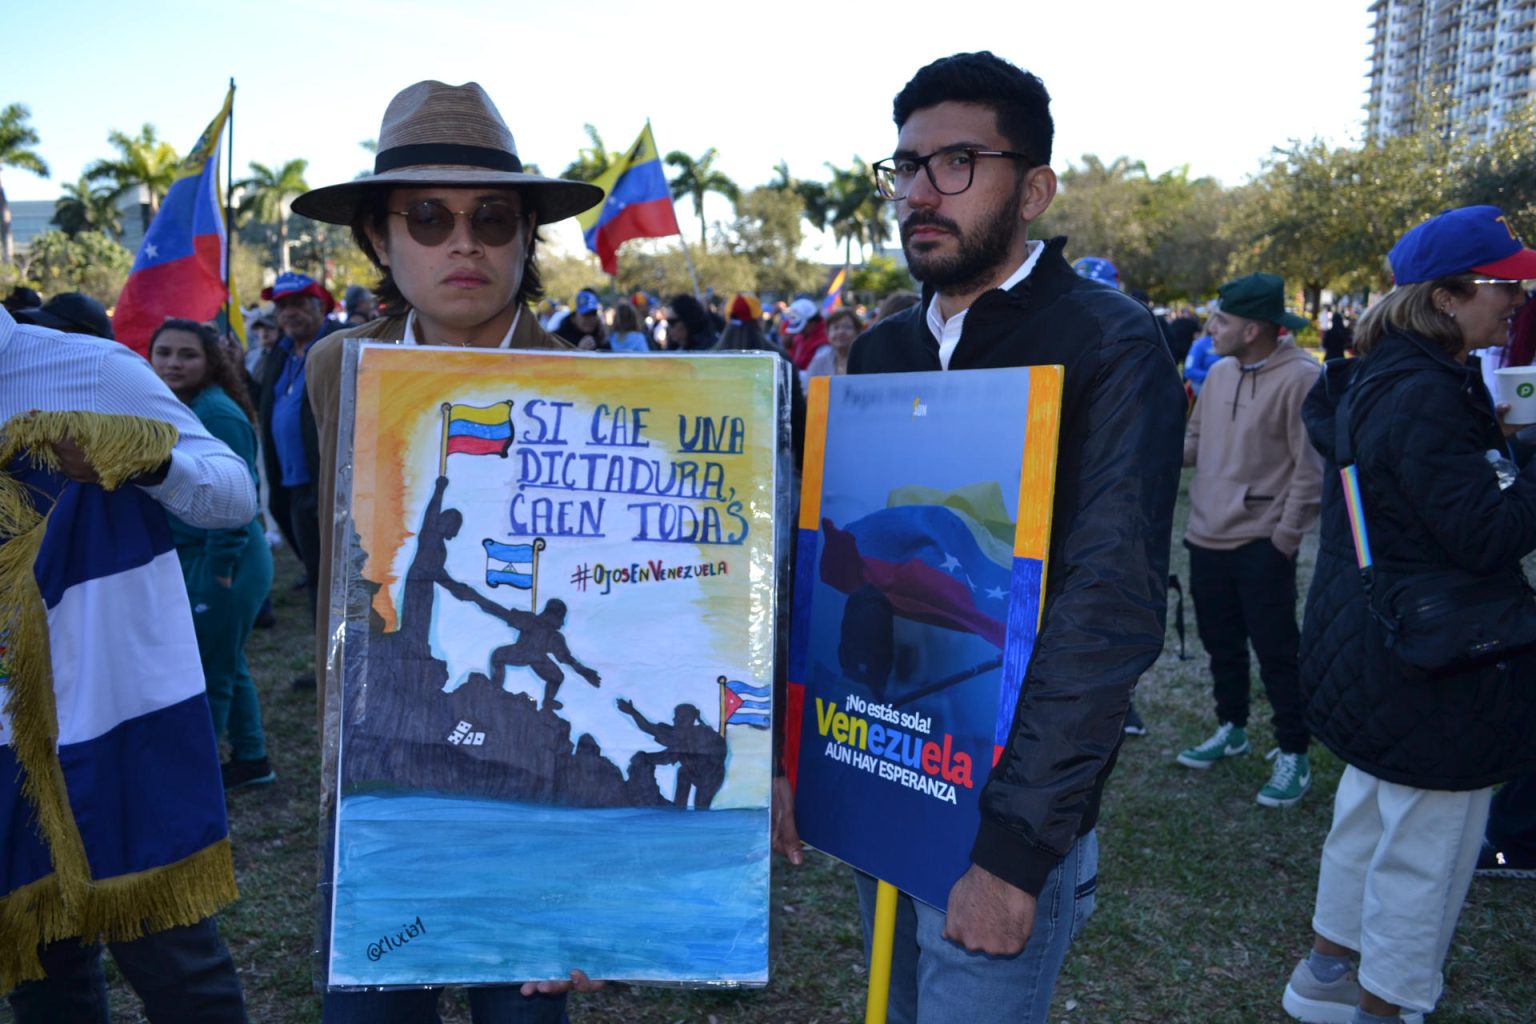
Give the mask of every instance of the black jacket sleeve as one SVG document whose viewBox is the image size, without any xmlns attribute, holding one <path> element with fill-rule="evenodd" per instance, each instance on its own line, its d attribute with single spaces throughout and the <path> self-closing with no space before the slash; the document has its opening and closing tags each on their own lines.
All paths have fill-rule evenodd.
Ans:
<svg viewBox="0 0 1536 1024">
<path fill-rule="evenodd" d="M 1017 706 L 1009 740 L 981 795 L 981 823 L 971 852 L 972 862 L 1031 894 L 1038 894 L 1047 875 L 1075 843 L 1121 740 L 1123 720 L 1135 682 L 1162 651 L 1166 615 L 1169 543 L 1182 459 L 1184 397 L 1177 374 L 1160 339 L 1135 337 L 1103 343 L 1084 414 L 1085 438 L 1078 465 L 1058 468 L 1058 480 L 1072 478 L 1076 492 L 1069 509 L 1056 509 L 1043 620 Z"/>
</svg>

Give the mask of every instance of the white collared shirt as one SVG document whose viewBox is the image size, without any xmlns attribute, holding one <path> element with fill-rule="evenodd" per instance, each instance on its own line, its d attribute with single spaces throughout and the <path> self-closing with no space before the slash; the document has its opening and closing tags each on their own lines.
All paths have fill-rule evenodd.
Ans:
<svg viewBox="0 0 1536 1024">
<path fill-rule="evenodd" d="M 170 423 L 179 431 L 164 482 L 140 488 L 185 522 L 201 528 L 236 528 L 248 524 L 258 511 L 255 487 L 245 461 L 208 432 L 196 415 L 169 390 L 146 361 L 122 343 L 17 323 L 7 310 L 0 310 L 0 425 L 15 415 L 32 410 L 93 412 L 136 416 Z"/>
<path fill-rule="evenodd" d="M 423 345 L 442 345 L 446 343 L 424 341 L 420 336 L 413 308 L 407 311 L 403 342 Z M 513 335 L 519 322 L 523 308 L 520 303 L 503 339 L 497 347 L 501 349 L 510 349 Z"/>
<path fill-rule="evenodd" d="M 969 307 L 960 311 L 946 321 L 940 312 L 939 296 L 936 292 L 929 304 L 927 311 L 927 324 L 938 342 L 941 365 L 947 371 L 952 355 L 960 339 L 965 318 Z M 1031 241 L 1029 255 L 1017 270 L 997 287 L 1002 290 L 1009 290 L 1027 277 L 1032 270 L 1044 248 L 1043 242 Z"/>
</svg>

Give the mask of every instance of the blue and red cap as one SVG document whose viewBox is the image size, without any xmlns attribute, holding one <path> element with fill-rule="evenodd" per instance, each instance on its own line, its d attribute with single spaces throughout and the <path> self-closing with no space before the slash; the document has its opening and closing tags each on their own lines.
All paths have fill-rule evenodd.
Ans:
<svg viewBox="0 0 1536 1024">
<path fill-rule="evenodd" d="M 1079 276 L 1105 284 L 1118 290 L 1120 286 L 1120 277 L 1117 269 L 1113 263 L 1107 259 L 1099 257 L 1088 256 L 1077 259 L 1072 265 L 1073 269 Z"/>
<path fill-rule="evenodd" d="M 311 277 L 297 272 L 286 272 L 278 275 L 272 286 L 263 289 L 260 295 L 263 300 L 270 301 L 297 295 L 307 295 L 320 299 L 328 314 L 336 308 L 336 301 L 330 293 Z"/>
<path fill-rule="evenodd" d="M 1536 251 L 1526 248 L 1501 210 L 1492 206 L 1469 206 L 1445 211 L 1408 231 L 1391 250 L 1388 256 L 1397 286 L 1428 282 L 1459 274 L 1474 272 L 1505 280 L 1523 280 L 1536 278 Z"/>
</svg>

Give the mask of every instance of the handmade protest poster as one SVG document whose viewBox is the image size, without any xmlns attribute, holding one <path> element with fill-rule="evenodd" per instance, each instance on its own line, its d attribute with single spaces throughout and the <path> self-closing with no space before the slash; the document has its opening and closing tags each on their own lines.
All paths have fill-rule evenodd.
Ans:
<svg viewBox="0 0 1536 1024">
<path fill-rule="evenodd" d="M 331 628 L 342 644 L 328 982 L 333 987 L 499 983 L 564 976 L 576 967 L 598 978 L 755 985 L 767 982 L 769 811 L 777 531 L 786 505 L 782 361 L 772 355 L 632 356 L 450 349 L 350 343 L 345 358 L 338 505 L 344 507 Z"/>
<path fill-rule="evenodd" d="M 794 776 L 797 826 L 804 841 L 942 909 L 950 888 L 966 869 L 978 823 L 980 790 L 1006 739 L 1036 635 L 1045 578 L 1060 415 L 1061 369 L 1049 366 L 956 373 L 922 373 L 816 378 L 811 383 L 795 568 L 794 619 L 791 637 L 785 760 Z"/>
</svg>

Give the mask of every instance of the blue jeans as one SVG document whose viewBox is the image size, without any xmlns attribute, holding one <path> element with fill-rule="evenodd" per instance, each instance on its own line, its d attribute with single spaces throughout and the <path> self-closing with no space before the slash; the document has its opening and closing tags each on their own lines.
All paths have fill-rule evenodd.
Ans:
<svg viewBox="0 0 1536 1024">
<path fill-rule="evenodd" d="M 325 993 L 322 1024 L 441 1024 L 437 1006 L 441 988 L 378 991 L 336 991 Z M 519 984 L 468 988 L 472 1024 L 568 1024 L 567 995 L 523 997 Z"/>
<path fill-rule="evenodd" d="M 109 947 L 120 970 L 143 1003 L 145 1017 L 153 1024 L 247 1024 L 240 981 L 212 917 L 195 924 L 162 930 L 131 941 L 111 943 Z M 99 944 L 84 945 L 77 939 L 65 939 L 44 946 L 39 952 L 47 978 L 20 984 L 8 997 L 17 1024 L 109 1024 L 108 997 Z"/>
<path fill-rule="evenodd" d="M 898 897 L 888 1024 L 1046 1024 L 1056 980 L 1070 945 L 1094 910 L 1098 859 L 1096 832 L 1090 831 L 1076 842 L 1064 860 L 1049 874 L 1038 898 L 1033 931 L 1022 952 L 1009 958 L 970 952 L 942 937 L 945 913 L 902 893 Z M 877 887 L 874 877 L 855 871 L 868 958 Z"/>
</svg>

